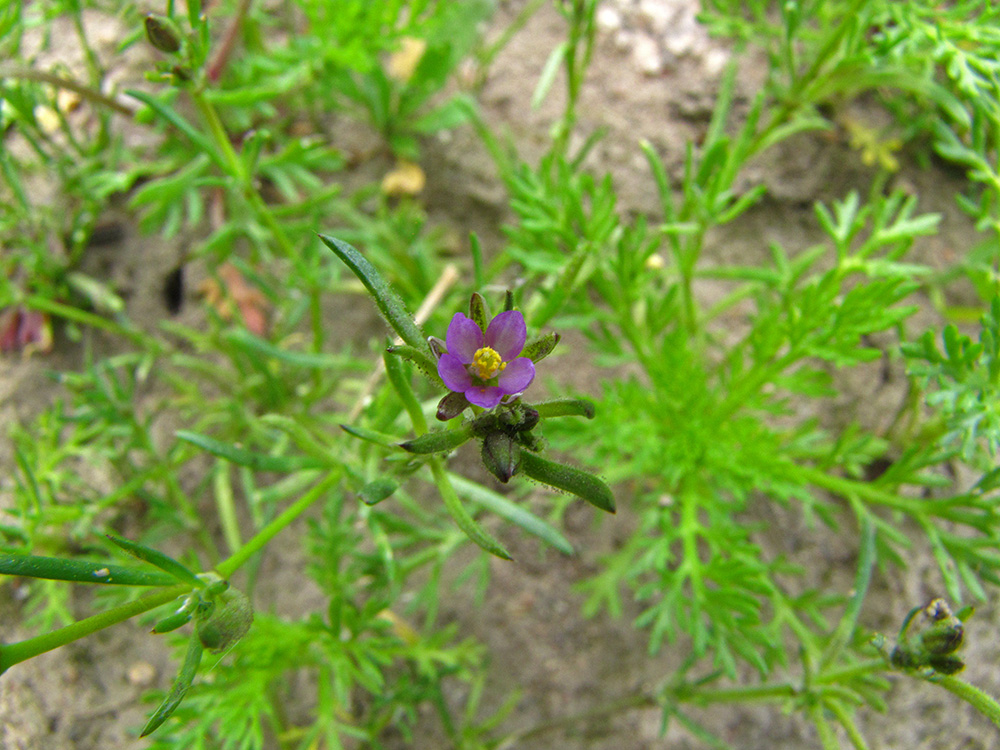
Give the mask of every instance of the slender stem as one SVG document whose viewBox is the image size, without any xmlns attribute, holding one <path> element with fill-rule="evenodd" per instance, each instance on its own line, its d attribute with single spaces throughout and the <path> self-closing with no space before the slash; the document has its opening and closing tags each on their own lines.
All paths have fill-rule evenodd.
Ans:
<svg viewBox="0 0 1000 750">
<path fill-rule="evenodd" d="M 325 496 L 328 491 L 340 478 L 339 472 L 331 472 L 327 477 L 317 484 L 270 522 L 228 559 L 221 563 L 215 569 L 224 579 L 229 577 L 280 532 L 295 520 L 311 505 L 317 500 Z"/>
<path fill-rule="evenodd" d="M 258 218 L 267 226 L 284 257 L 292 261 L 301 269 L 301 262 L 291 242 L 269 208 L 253 185 L 252 176 L 248 173 L 244 164 L 236 152 L 215 108 L 199 90 L 191 90 L 190 95 L 208 127 L 214 141 L 221 152 L 232 177 L 238 181 L 243 195 Z"/>
<path fill-rule="evenodd" d="M 693 691 L 688 694 L 682 690 L 676 694 L 675 699 L 682 702 L 689 702 L 698 705 L 704 705 L 714 703 L 738 703 L 782 701 L 798 694 L 796 687 L 789 683 L 777 684 Z"/>
<path fill-rule="evenodd" d="M 503 750 L 520 745 L 527 739 L 555 730 L 573 725 L 580 722 L 604 717 L 630 710 L 641 708 L 655 708 L 660 704 L 655 697 L 645 694 L 637 694 L 613 701 L 605 705 L 583 711 L 541 723 L 529 728 L 511 733 L 498 745 L 498 750 Z"/>
<path fill-rule="evenodd" d="M 968 703 L 992 721 L 1000 729 L 1000 704 L 993 698 L 978 688 L 951 675 L 936 674 L 928 679 L 928 681 L 939 685 Z"/>
<path fill-rule="evenodd" d="M 136 600 L 84 619 L 54 631 L 15 643 L 0 645 L 0 675 L 12 666 L 46 652 L 160 606 L 189 591 L 191 587 L 183 585 L 176 585 L 162 589 Z"/>
<path fill-rule="evenodd" d="M 832 727 L 825 717 L 823 707 L 817 703 L 813 703 L 808 710 L 809 715 L 816 727 L 821 743 L 823 750 L 840 750 L 840 746 L 835 733 Z"/>
<path fill-rule="evenodd" d="M 163 354 L 164 346 L 155 339 L 140 331 L 131 329 L 119 323 L 80 309 L 54 301 L 39 295 L 31 295 L 24 299 L 24 304 L 31 309 L 44 312 L 124 338 L 129 340 L 155 355 Z"/>
<path fill-rule="evenodd" d="M 76 80 L 48 72 L 22 67 L 8 63 L 0 66 L 0 78 L 27 80 L 46 83 L 55 87 L 69 90 L 94 103 L 99 104 L 127 117 L 133 117 L 135 113 L 130 107 L 103 93 Z"/>
</svg>

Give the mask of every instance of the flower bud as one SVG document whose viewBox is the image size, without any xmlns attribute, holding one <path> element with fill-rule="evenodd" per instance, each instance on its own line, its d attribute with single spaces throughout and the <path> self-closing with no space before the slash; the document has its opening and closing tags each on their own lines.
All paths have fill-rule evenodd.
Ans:
<svg viewBox="0 0 1000 750">
<path fill-rule="evenodd" d="M 203 647 L 215 653 L 223 652 L 245 636 L 251 626 L 253 618 L 252 606 L 245 594 L 234 588 L 230 589 L 222 595 L 223 602 L 209 618 L 199 621 L 196 628 L 198 637 Z"/>
<path fill-rule="evenodd" d="M 929 658 L 927 663 L 938 673 L 946 675 L 953 675 L 963 670 L 965 665 L 961 658 L 952 654 L 947 655 L 933 656 Z"/>
<path fill-rule="evenodd" d="M 484 438 L 482 448 L 482 460 L 487 469 L 502 483 L 506 483 L 520 470 L 522 453 L 520 447 L 511 436 L 503 432 L 492 432 Z"/>
<path fill-rule="evenodd" d="M 159 51 L 170 54 L 178 52 L 181 47 L 181 40 L 180 35 L 172 21 L 166 17 L 150 14 L 145 17 L 144 25 L 147 38 L 151 45 Z"/>
<path fill-rule="evenodd" d="M 173 631 L 184 625 L 192 619 L 192 612 L 186 611 L 179 611 L 160 620 L 155 624 L 151 632 L 155 634 L 160 634 Z"/>
<path fill-rule="evenodd" d="M 456 392 L 450 392 L 441 399 L 437 407 L 436 418 L 440 421 L 447 421 L 458 416 L 470 405 L 464 393 Z"/>
<path fill-rule="evenodd" d="M 964 629 L 962 623 L 956 619 L 954 623 L 940 623 L 932 627 L 921 635 L 921 643 L 927 652 L 936 655 L 943 655 L 950 654 L 960 648 L 964 639 Z"/>
</svg>

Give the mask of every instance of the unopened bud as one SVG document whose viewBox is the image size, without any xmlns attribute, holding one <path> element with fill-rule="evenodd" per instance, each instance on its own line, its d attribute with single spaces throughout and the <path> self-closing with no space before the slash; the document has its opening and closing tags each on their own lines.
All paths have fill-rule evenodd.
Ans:
<svg viewBox="0 0 1000 750">
<path fill-rule="evenodd" d="M 510 435 L 503 432 L 493 432 L 484 438 L 482 449 L 482 459 L 485 466 L 500 482 L 506 483 L 517 473 L 521 466 L 522 452 L 519 446 Z"/>
<path fill-rule="evenodd" d="M 223 602 L 209 618 L 199 621 L 196 628 L 198 637 L 203 647 L 216 654 L 226 650 L 246 635 L 253 621 L 253 611 L 249 599 L 244 594 L 235 588 L 231 588 L 222 595 Z"/>
<path fill-rule="evenodd" d="M 464 393 L 456 392 L 450 392 L 441 399 L 437 407 L 436 418 L 440 421 L 447 421 L 458 416 L 470 405 Z"/>
<path fill-rule="evenodd" d="M 161 52 L 172 54 L 178 52 L 181 47 L 181 36 L 171 20 L 165 17 L 150 14 L 145 17 L 145 30 L 147 38 L 151 45 Z"/>
</svg>

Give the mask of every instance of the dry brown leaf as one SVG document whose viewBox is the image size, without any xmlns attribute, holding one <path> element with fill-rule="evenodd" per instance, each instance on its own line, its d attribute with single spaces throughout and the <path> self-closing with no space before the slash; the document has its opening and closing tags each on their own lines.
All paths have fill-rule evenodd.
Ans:
<svg viewBox="0 0 1000 750">
<path fill-rule="evenodd" d="M 232 320 L 237 312 L 246 328 L 256 335 L 263 336 L 267 329 L 267 300 L 264 294 L 250 285 L 240 271 L 233 264 L 225 263 L 217 269 L 218 279 L 210 278 L 200 284 L 198 290 L 205 298 L 206 302 L 226 321 Z"/>
<path fill-rule="evenodd" d="M 401 41 L 401 48 L 391 54 L 387 63 L 387 72 L 390 77 L 398 81 L 405 83 L 412 77 L 428 45 L 424 39 L 412 37 L 403 37 Z"/>
<path fill-rule="evenodd" d="M 381 184 L 382 192 L 389 196 L 412 195 L 418 194 L 424 189 L 426 182 L 426 177 L 424 172 L 418 164 L 405 160 L 400 160 L 392 171 L 386 174 L 383 179 Z"/>
</svg>

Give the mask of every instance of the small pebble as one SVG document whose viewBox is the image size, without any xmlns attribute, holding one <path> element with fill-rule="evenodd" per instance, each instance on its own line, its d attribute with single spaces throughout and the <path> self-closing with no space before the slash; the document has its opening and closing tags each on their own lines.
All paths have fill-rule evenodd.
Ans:
<svg viewBox="0 0 1000 750">
<path fill-rule="evenodd" d="M 130 684 L 140 687 L 146 687 L 152 684 L 156 675 L 156 670 L 150 663 L 143 661 L 136 661 L 129 666 L 127 672 L 127 679 Z"/>
</svg>

